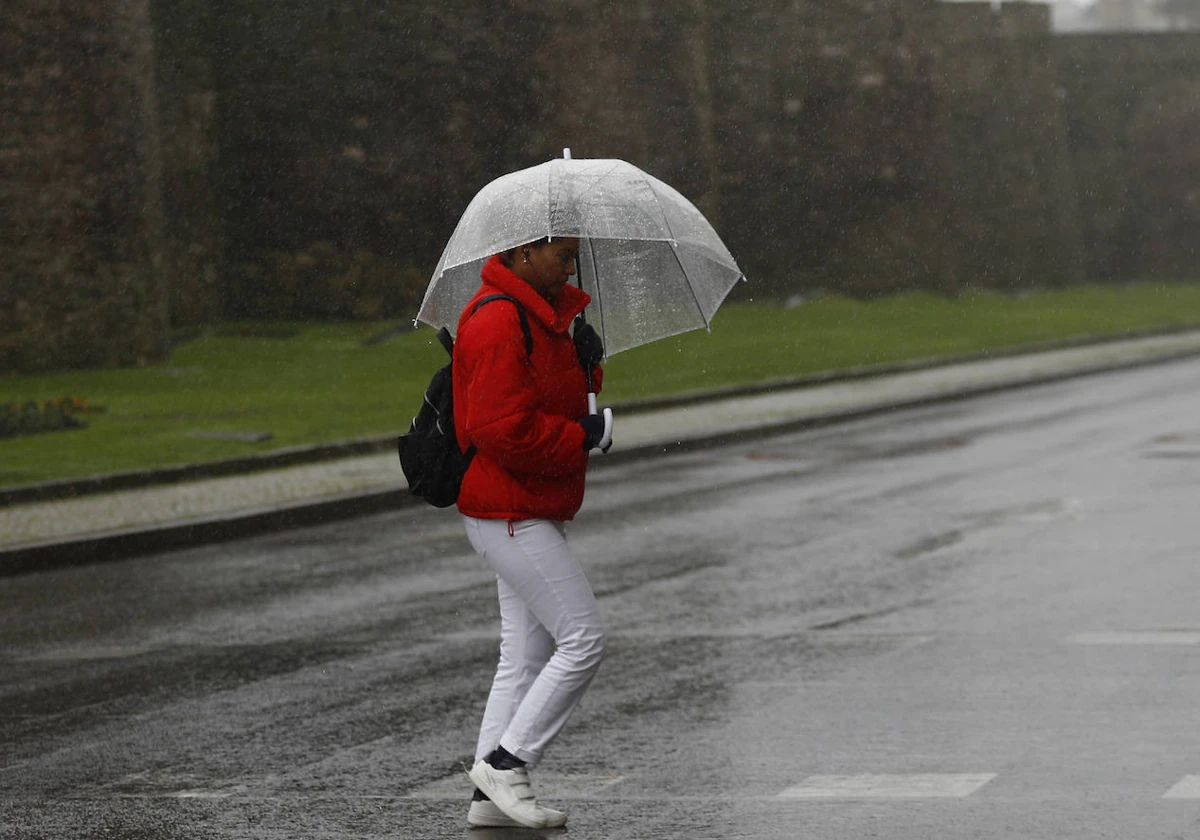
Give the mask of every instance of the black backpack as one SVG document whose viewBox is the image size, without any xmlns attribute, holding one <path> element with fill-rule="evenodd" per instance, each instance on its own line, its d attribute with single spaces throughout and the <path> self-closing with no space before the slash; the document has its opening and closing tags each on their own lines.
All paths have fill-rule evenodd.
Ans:
<svg viewBox="0 0 1200 840">
<path fill-rule="evenodd" d="M 476 452 L 473 445 L 464 453 L 458 448 L 453 417 L 453 389 L 452 384 L 453 340 L 447 328 L 442 327 L 436 336 L 452 359 L 434 374 L 425 392 L 422 406 L 412 422 L 408 433 L 398 438 L 399 459 L 411 493 L 440 508 L 451 506 L 456 502 L 463 477 Z M 533 342 L 526 314 L 518 302 L 509 295 L 497 294 L 482 298 L 472 309 L 472 315 L 480 307 L 495 300 L 509 300 L 516 306 L 525 340 L 527 356 L 532 353 Z"/>
</svg>

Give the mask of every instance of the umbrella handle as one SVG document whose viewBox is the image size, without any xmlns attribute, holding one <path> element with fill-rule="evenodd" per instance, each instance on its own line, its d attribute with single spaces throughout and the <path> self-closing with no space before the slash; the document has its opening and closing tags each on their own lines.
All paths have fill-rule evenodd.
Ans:
<svg viewBox="0 0 1200 840">
<path fill-rule="evenodd" d="M 597 445 L 603 453 L 607 453 L 612 445 L 612 441 L 614 421 L 612 409 L 608 407 L 603 408 L 604 426 L 604 431 L 602 436 Z"/>
<path fill-rule="evenodd" d="M 602 436 L 596 446 L 606 453 L 611 446 L 614 423 L 614 416 L 611 408 L 606 407 L 603 409 L 604 427 Z M 594 415 L 599 414 L 596 397 L 595 393 L 588 393 L 589 414 Z"/>
</svg>

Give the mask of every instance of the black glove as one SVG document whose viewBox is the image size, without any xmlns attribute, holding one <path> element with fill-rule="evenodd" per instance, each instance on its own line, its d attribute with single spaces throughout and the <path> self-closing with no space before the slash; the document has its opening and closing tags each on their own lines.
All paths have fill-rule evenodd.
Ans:
<svg viewBox="0 0 1200 840">
<path fill-rule="evenodd" d="M 596 367 L 604 358 L 604 348 L 601 338 L 591 325 L 581 320 L 577 320 L 574 332 L 574 341 L 578 358 L 582 366 L 589 371 Z"/>
<path fill-rule="evenodd" d="M 589 452 L 597 446 L 603 436 L 605 423 L 603 416 L 590 414 L 585 416 L 578 421 L 584 430 L 585 436 L 583 443 L 583 448 L 585 452 Z"/>
</svg>

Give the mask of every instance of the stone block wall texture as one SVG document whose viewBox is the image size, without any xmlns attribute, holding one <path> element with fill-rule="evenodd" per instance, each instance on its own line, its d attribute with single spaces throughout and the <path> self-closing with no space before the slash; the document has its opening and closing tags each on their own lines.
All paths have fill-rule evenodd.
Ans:
<svg viewBox="0 0 1200 840">
<path fill-rule="evenodd" d="M 168 310 L 158 247 L 161 219 L 152 33 L 145 0 L 7 0 L 0 12 L 0 220 L 0 372 L 137 363 L 163 354 L 168 342 Z"/>
<path fill-rule="evenodd" d="M 756 293 L 774 296 L 820 288 L 858 294 L 877 294 L 905 286 L 943 287 L 954 281 L 949 241 L 941 222 L 945 199 L 937 171 L 942 139 L 936 128 L 940 108 L 934 85 L 933 21 L 938 4 L 921 0 L 842 0 L 830 3 L 790 3 L 773 0 L 749 8 L 725 6 L 713 33 L 712 64 L 721 205 L 721 231 L 755 283 Z"/>
<path fill-rule="evenodd" d="M 168 284 L 171 321 L 180 326 L 203 324 L 221 318 L 226 305 L 224 212 L 220 198 L 221 171 L 220 166 L 221 132 L 217 64 L 223 60 L 217 35 L 218 5 L 207 0 L 150 0 L 155 42 L 155 72 L 161 157 L 161 232 L 162 272 Z"/>
<path fill-rule="evenodd" d="M 356 2 L 284 8 L 279 4 L 233 0 L 218 23 L 223 188 L 231 260 L 251 259 L 263 247 L 297 251 L 321 240 L 429 269 L 469 197 L 496 174 L 548 159 L 570 146 L 577 157 L 624 157 L 677 187 L 710 216 L 756 285 L 741 291 L 774 296 L 812 288 L 876 295 L 914 286 L 949 292 L 971 283 L 1009 288 L 1079 280 L 1081 264 L 1063 125 L 1051 58 L 1048 11 L 1034 4 L 960 7 L 931 0 L 765 0 L 751 5 L 701 0 L 536 3 L 459 0 L 443 6 Z"/>
<path fill-rule="evenodd" d="M 935 83 L 942 140 L 939 177 L 946 198 L 945 223 L 955 243 L 956 285 L 1013 290 L 1082 282 L 1085 275 L 1072 163 L 1050 30 L 1048 5 L 1018 3 L 1004 4 L 998 14 L 987 5 L 950 3 L 941 8 L 935 27 Z"/>
<path fill-rule="evenodd" d="M 677 187 L 712 219 L 764 295 L 804 285 L 843 286 L 870 293 L 917 284 L 943 288 L 954 283 L 938 207 L 943 199 L 928 131 L 937 114 L 927 18 L 939 7 L 935 0 L 843 0 L 818 4 L 768 0 L 750 5 L 694 0 L 612 4 L 581 0 L 553 4 L 461 0 L 439 9 L 370 3 L 294 9 L 241 0 L 221 15 L 222 166 L 231 258 L 236 264 L 263 247 L 299 250 L 323 240 L 429 269 L 473 192 L 504 171 L 534 164 L 572 149 L 577 157 L 624 157 Z"/>
<path fill-rule="evenodd" d="M 676 187 L 707 213 L 716 216 L 720 212 L 718 158 L 715 129 L 718 114 L 712 64 L 714 29 L 720 26 L 719 15 L 708 0 L 672 0 L 664 3 L 645 0 L 607 6 L 578 0 L 569 4 L 572 11 L 544 24 L 542 45 L 530 53 L 535 74 L 535 92 L 530 122 L 540 127 L 526 142 L 526 161 L 533 162 L 560 155 L 569 146 L 576 157 L 613 157 L 627 160 Z"/>
<path fill-rule="evenodd" d="M 1200 234 L 1200 34 L 1157 34 L 1137 36 L 1073 36 L 1056 40 L 1055 48 L 1071 148 L 1087 274 L 1096 278 L 1158 277 L 1164 279 L 1195 279 Z"/>
<path fill-rule="evenodd" d="M 380 3 L 375 0 L 294 4 L 229 0 L 217 24 L 221 55 L 216 70 L 220 93 L 221 195 L 231 259 L 236 262 L 265 247 L 297 251 L 323 241 L 348 249 L 367 249 L 385 258 L 432 267 L 462 208 L 479 187 L 505 171 L 529 164 L 530 149 L 539 139 L 538 105 L 529 58 L 539 48 L 543 24 L 534 3 L 526 13 L 509 3 L 454 0 L 436 3 Z"/>
</svg>

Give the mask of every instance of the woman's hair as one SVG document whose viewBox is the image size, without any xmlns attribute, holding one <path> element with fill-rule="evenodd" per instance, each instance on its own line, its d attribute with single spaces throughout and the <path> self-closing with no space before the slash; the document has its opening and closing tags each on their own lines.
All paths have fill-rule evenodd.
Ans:
<svg viewBox="0 0 1200 840">
<path fill-rule="evenodd" d="M 501 263 L 508 268 L 511 268 L 514 262 L 516 253 L 521 250 L 531 248 L 538 249 L 567 237 L 550 237 L 548 238 L 541 238 L 509 249 L 498 254 Z"/>
</svg>

